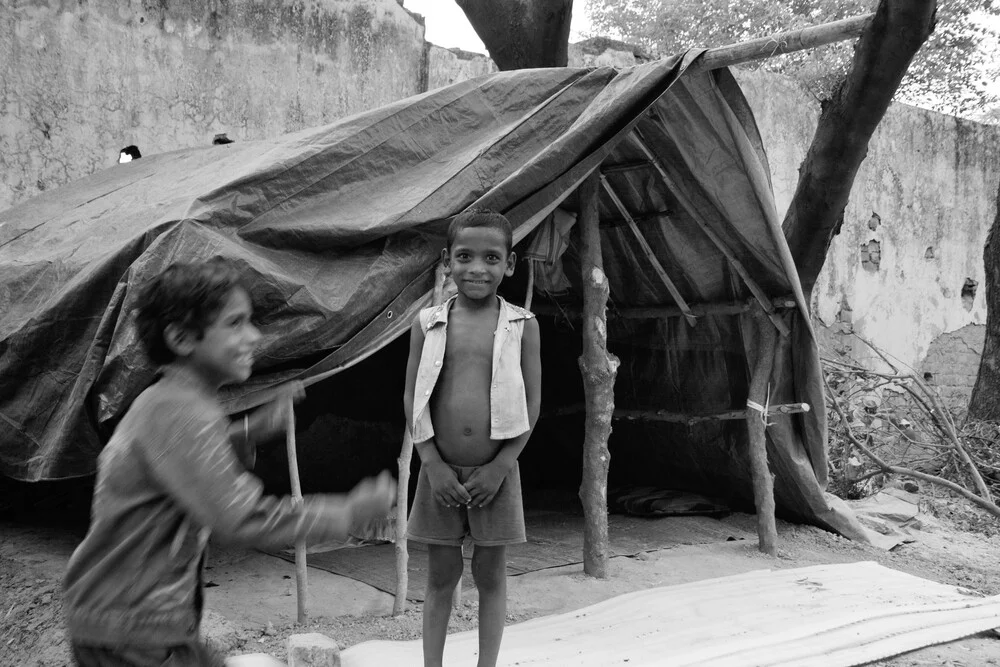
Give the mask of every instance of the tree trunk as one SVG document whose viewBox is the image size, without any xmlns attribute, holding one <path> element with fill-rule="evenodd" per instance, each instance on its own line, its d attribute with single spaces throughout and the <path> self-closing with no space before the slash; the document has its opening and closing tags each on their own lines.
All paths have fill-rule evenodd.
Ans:
<svg viewBox="0 0 1000 667">
<path fill-rule="evenodd" d="M 985 280 L 985 294 L 987 309 L 986 338 L 976 381 L 973 390 L 968 410 L 968 417 L 972 419 L 1000 421 L 1000 189 L 997 191 L 997 213 L 984 248 Z"/>
<path fill-rule="evenodd" d="M 606 314 L 609 286 L 603 267 L 598 214 L 599 171 L 595 171 L 579 187 L 580 202 L 581 262 L 583 289 L 583 350 L 579 362 L 584 384 L 586 408 L 582 479 L 579 493 L 585 515 L 584 534 L 584 573 L 597 578 L 606 578 L 608 558 L 607 481 L 610 462 L 610 453 L 607 446 L 614 408 L 614 386 L 619 360 L 607 351 Z"/>
<path fill-rule="evenodd" d="M 886 111 L 913 57 L 933 30 L 936 7 L 936 0 L 881 0 L 871 22 L 862 34 L 857 45 L 851 70 L 830 99 L 824 103 L 814 139 L 800 170 L 798 185 L 784 221 L 783 227 L 805 294 L 809 295 L 823 266 L 833 236 L 838 232 L 858 168 L 867 154 L 869 140 Z"/>
<path fill-rule="evenodd" d="M 566 67 L 568 60 L 568 44 L 573 0 L 455 0 L 466 16 L 500 70 L 548 67 Z"/>
</svg>

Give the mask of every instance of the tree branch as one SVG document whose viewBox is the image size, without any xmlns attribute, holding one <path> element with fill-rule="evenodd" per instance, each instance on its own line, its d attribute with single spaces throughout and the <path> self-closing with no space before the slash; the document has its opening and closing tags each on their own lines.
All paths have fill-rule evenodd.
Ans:
<svg viewBox="0 0 1000 667">
<path fill-rule="evenodd" d="M 834 392 L 827 382 L 827 389 L 830 396 L 832 405 L 843 423 L 845 433 L 854 447 L 869 459 L 884 472 L 908 476 L 942 486 L 960 495 L 981 507 L 991 514 L 1000 519 L 1000 507 L 978 496 L 959 485 L 940 477 L 901 467 L 888 464 L 858 440 L 849 428 L 847 418 Z"/>
<path fill-rule="evenodd" d="M 864 31 L 857 45 L 851 71 L 823 107 L 813 142 L 801 167 L 798 186 L 783 223 L 783 227 L 805 294 L 810 294 L 824 262 L 833 236 L 838 232 L 857 171 L 867 154 L 869 140 L 885 113 L 912 59 L 933 30 L 936 7 L 936 0 L 881 0 L 872 20 Z"/>
</svg>

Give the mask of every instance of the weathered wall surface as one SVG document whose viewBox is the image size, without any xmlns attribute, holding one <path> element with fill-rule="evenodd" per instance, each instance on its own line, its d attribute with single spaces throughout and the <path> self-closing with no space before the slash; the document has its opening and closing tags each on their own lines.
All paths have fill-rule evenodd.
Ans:
<svg viewBox="0 0 1000 667">
<path fill-rule="evenodd" d="M 428 43 L 427 56 L 427 90 L 432 90 L 494 72 L 499 70 L 491 59 L 481 54 L 466 52 L 459 49 L 448 49 Z"/>
<path fill-rule="evenodd" d="M 1000 127 L 981 125 L 903 105 L 892 105 L 876 132 L 855 183 L 840 234 L 836 236 L 812 298 L 813 315 L 838 350 L 871 364 L 878 358 L 849 332 L 855 332 L 919 372 L 928 372 L 953 399 L 967 399 L 977 372 L 986 315 L 983 246 L 994 217 L 1000 176 Z M 784 213 L 794 193 L 798 169 L 811 142 L 819 114 L 818 104 L 789 79 L 745 70 L 737 75 L 753 108 L 768 152 L 779 215 Z"/>
<path fill-rule="evenodd" d="M 424 25 L 393 0 L 34 0 L 0 2 L 0 209 L 115 163 L 121 147 L 135 143 L 145 155 L 211 142 L 214 134 L 224 132 L 237 141 L 264 138 L 327 122 L 421 92 L 424 62 Z"/>
</svg>

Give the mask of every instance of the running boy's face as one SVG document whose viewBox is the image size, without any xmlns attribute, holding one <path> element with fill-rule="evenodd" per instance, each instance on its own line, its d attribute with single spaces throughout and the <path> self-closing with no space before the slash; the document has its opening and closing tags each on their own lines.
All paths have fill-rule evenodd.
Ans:
<svg viewBox="0 0 1000 667">
<path fill-rule="evenodd" d="M 448 272 L 461 294 L 470 299 L 479 300 L 494 296 L 504 276 L 509 276 L 513 274 L 516 258 L 514 252 L 508 252 L 504 235 L 500 230 L 486 227 L 470 227 L 459 230 L 450 249 L 442 250 L 442 259 Z"/>
<path fill-rule="evenodd" d="M 204 330 L 199 340 L 191 332 L 183 332 L 173 347 L 180 361 L 191 367 L 211 385 L 218 386 L 246 381 L 251 376 L 254 353 L 262 335 L 252 322 L 252 306 L 249 296 L 243 288 L 236 287 L 229 294 L 214 320 Z"/>
</svg>

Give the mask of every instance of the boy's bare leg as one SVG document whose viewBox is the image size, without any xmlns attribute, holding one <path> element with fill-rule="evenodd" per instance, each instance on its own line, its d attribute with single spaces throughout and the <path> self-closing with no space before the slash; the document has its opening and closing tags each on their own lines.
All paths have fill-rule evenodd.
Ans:
<svg viewBox="0 0 1000 667">
<path fill-rule="evenodd" d="M 472 571 L 479 594 L 479 656 L 478 667 L 492 667 L 496 665 L 506 618 L 506 546 L 487 547 L 475 545 L 472 561 Z"/>
<path fill-rule="evenodd" d="M 430 544 L 428 548 L 428 577 L 426 595 L 423 610 L 423 650 L 425 667 L 441 667 L 451 609 L 453 592 L 461 577 L 463 566 L 462 551 L 460 547 L 436 545 Z"/>
</svg>

